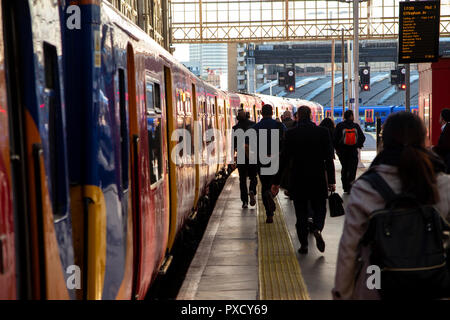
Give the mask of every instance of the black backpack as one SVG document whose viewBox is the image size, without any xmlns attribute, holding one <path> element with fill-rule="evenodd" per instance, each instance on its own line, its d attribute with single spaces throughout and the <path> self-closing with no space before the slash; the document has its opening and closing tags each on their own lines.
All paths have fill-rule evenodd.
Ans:
<svg viewBox="0 0 450 320">
<path fill-rule="evenodd" d="M 382 196 L 386 203 L 386 208 L 374 211 L 371 215 L 368 228 L 360 244 L 371 246 L 370 264 L 378 266 L 381 270 L 381 286 L 379 292 L 382 299 L 432 299 L 450 296 L 450 262 L 444 246 L 444 227 L 446 223 L 432 205 L 421 205 L 414 196 L 402 193 L 396 194 L 375 170 L 370 170 L 360 178 L 366 181 Z"/>
</svg>

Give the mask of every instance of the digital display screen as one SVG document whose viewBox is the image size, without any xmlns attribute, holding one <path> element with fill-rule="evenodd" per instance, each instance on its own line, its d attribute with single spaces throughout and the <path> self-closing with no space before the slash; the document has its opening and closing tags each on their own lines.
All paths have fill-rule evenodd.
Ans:
<svg viewBox="0 0 450 320">
<path fill-rule="evenodd" d="M 439 48 L 440 7 L 440 1 L 410 1 L 408 2 L 400 2 L 399 27 L 399 50 L 398 63 L 411 63 L 434 62 L 438 60 Z"/>
</svg>

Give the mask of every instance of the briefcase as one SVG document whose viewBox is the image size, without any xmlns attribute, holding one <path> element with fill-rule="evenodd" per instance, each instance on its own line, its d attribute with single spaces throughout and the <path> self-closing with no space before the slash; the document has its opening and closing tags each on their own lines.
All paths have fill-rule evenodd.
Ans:
<svg viewBox="0 0 450 320">
<path fill-rule="evenodd" d="M 330 212 L 330 216 L 333 217 L 338 217 L 344 215 L 345 213 L 343 205 L 343 201 L 339 194 L 332 192 L 330 196 L 328 198 Z"/>
</svg>

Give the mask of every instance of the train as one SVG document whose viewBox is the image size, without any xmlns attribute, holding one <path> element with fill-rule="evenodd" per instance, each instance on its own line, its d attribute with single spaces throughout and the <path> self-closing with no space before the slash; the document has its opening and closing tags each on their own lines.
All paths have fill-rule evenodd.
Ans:
<svg viewBox="0 0 450 320">
<path fill-rule="evenodd" d="M 231 163 L 225 134 L 235 123 L 238 110 L 245 109 L 253 121 L 259 121 L 263 104 L 273 104 L 277 118 L 286 110 L 293 112 L 301 105 L 310 105 L 316 124 L 323 120 L 324 112 L 322 105 L 305 101 L 227 92 L 215 88 L 195 76 L 171 55 L 106 1 L 94 0 L 48 0 L 30 1 L 0 1 L 0 44 L 0 212 L 0 299 L 143 299 L 158 275 L 170 265 L 174 244 L 179 239 L 188 219 L 194 216 L 216 181 L 229 173 Z M 81 18 L 79 27 L 68 27 L 68 22 L 72 17 L 77 7 Z M 209 129 L 217 129 L 218 136 L 208 137 Z M 201 139 L 187 139 L 186 132 Z"/>
<path fill-rule="evenodd" d="M 360 122 L 363 126 L 366 131 L 375 131 L 376 121 L 377 117 L 381 119 L 382 125 L 390 114 L 401 111 L 405 111 L 405 106 L 359 106 L 359 118 Z M 342 107 L 334 107 L 334 120 L 336 124 L 342 121 Z M 325 117 L 332 118 L 331 107 L 324 107 Z M 411 106 L 411 112 L 418 114 L 418 106 Z"/>
</svg>

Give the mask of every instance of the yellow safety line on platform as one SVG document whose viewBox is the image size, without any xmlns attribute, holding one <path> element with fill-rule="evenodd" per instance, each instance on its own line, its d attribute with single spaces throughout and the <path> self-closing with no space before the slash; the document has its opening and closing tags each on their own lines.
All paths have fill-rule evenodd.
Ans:
<svg viewBox="0 0 450 320">
<path fill-rule="evenodd" d="M 260 300 L 310 300 L 306 286 L 302 277 L 301 271 L 287 227 L 285 222 L 284 215 L 276 198 L 274 199 L 276 204 L 276 208 L 273 224 L 267 224 L 265 211 L 262 200 L 260 184 L 258 184 L 258 250 L 259 272 L 259 296 Z"/>
</svg>

